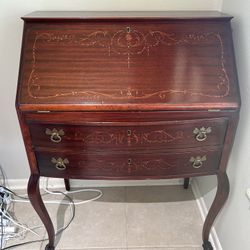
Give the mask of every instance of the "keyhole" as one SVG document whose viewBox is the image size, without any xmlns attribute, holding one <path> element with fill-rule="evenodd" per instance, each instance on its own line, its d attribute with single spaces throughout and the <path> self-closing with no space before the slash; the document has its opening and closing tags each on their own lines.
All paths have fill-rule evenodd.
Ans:
<svg viewBox="0 0 250 250">
<path fill-rule="evenodd" d="M 130 136 L 131 136 L 132 132 L 131 130 L 127 130 L 127 135 Z"/>
<path fill-rule="evenodd" d="M 128 159 L 128 165 L 131 165 L 132 161 L 131 159 Z"/>
<path fill-rule="evenodd" d="M 127 33 L 130 33 L 131 32 L 131 28 L 129 27 L 127 27 Z"/>
</svg>

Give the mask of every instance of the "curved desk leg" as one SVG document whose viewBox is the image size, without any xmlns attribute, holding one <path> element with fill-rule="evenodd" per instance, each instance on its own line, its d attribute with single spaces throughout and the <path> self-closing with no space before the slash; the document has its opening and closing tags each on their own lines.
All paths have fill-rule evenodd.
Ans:
<svg viewBox="0 0 250 250">
<path fill-rule="evenodd" d="M 70 191 L 70 184 L 69 179 L 64 179 L 65 189 L 68 191 Z"/>
<path fill-rule="evenodd" d="M 211 207 L 206 218 L 203 228 L 202 236 L 203 238 L 203 249 L 206 250 L 212 250 L 213 248 L 210 242 L 209 241 L 209 234 L 212 226 L 216 217 L 225 203 L 228 197 L 229 191 L 229 181 L 226 172 L 222 173 L 218 173 L 217 176 L 218 185 L 216 195 Z"/>
<path fill-rule="evenodd" d="M 190 178 L 184 178 L 184 186 L 183 184 L 184 189 L 188 189 L 190 180 Z"/>
<path fill-rule="evenodd" d="M 45 249 L 48 250 L 53 250 L 55 249 L 54 245 L 55 241 L 55 233 L 53 225 L 48 213 L 45 207 L 40 194 L 39 185 L 39 180 L 40 176 L 38 175 L 31 175 L 29 180 L 28 187 L 28 195 L 31 203 L 37 213 L 42 221 L 45 227 L 48 234 L 49 243 L 48 244 Z"/>
</svg>

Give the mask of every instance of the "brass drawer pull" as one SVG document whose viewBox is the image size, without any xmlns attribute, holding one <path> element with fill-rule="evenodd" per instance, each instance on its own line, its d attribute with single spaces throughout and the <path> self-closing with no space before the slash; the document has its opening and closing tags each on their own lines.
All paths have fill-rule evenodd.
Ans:
<svg viewBox="0 0 250 250">
<path fill-rule="evenodd" d="M 201 167 L 202 167 L 204 161 L 205 163 L 206 159 L 206 155 L 202 156 L 202 157 L 200 156 L 192 157 L 191 156 L 190 161 L 192 164 L 193 168 L 197 168 L 197 169 Z"/>
<path fill-rule="evenodd" d="M 211 133 L 212 131 L 211 127 L 209 127 L 207 128 L 203 127 L 199 129 L 197 128 L 195 128 L 193 132 L 196 136 L 195 137 L 197 141 L 201 142 L 206 140 L 207 138 L 207 134 Z"/>
<path fill-rule="evenodd" d="M 51 129 L 53 130 L 47 128 L 45 132 L 47 134 L 45 135 L 50 135 L 50 140 L 53 142 L 57 143 L 61 142 L 62 138 L 63 135 L 65 134 L 63 130 L 62 129 L 58 130 L 54 128 L 55 129 Z"/>
<path fill-rule="evenodd" d="M 66 157 L 65 159 L 59 158 L 57 159 L 53 157 L 51 160 L 52 163 L 56 165 L 54 166 L 59 170 L 64 170 L 66 169 L 66 165 L 69 164 L 69 161 Z"/>
</svg>

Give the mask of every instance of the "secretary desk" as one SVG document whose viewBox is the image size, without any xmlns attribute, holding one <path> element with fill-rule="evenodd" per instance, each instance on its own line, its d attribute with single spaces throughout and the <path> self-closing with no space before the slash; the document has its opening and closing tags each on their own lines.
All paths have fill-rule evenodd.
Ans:
<svg viewBox="0 0 250 250">
<path fill-rule="evenodd" d="M 187 188 L 190 177 L 212 175 L 217 175 L 218 185 L 216 196 L 205 221 L 202 234 L 203 240 L 203 249 L 208 250 L 213 249 L 209 239 L 210 230 L 215 219 L 228 197 L 229 185 L 226 169 L 238 121 L 240 102 L 230 22 L 232 17 L 218 12 L 35 12 L 23 17 L 24 26 L 16 105 L 31 172 L 28 188 L 28 192 L 31 203 L 43 222 L 47 231 L 49 240 L 46 250 L 55 249 L 55 230 L 39 193 L 39 176 L 59 178 L 65 179 L 66 189 L 70 188 L 69 179 L 130 180 L 184 178 L 184 187 Z"/>
</svg>

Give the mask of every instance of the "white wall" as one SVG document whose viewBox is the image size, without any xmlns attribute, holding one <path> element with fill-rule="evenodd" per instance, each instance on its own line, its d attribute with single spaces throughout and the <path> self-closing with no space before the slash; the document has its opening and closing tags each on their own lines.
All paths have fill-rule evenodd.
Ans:
<svg viewBox="0 0 250 250">
<path fill-rule="evenodd" d="M 0 77 L 0 99 L 1 103 L 0 108 L 1 119 L 0 124 L 0 164 L 4 169 L 9 179 L 13 179 L 24 178 L 28 177 L 29 170 L 21 135 L 14 106 L 16 86 L 17 81 L 22 32 L 22 23 L 20 17 L 30 12 L 38 10 L 141 10 L 214 10 L 218 8 L 220 0 L 174 0 L 176 1 L 168 0 L 99 0 L 35 0 L 0 0 Z"/>
<path fill-rule="evenodd" d="M 234 43 L 238 72 L 242 101 L 241 115 L 238 129 L 234 146 L 229 163 L 228 170 L 231 186 L 231 192 L 227 203 L 218 219 L 215 227 L 222 246 L 224 250 L 233 250 L 237 249 L 241 250 L 250 249 L 250 203 L 247 199 L 245 193 L 247 187 L 250 187 L 250 73 L 249 75 L 250 65 L 249 61 L 250 55 L 250 0 L 240 0 L 236 1 L 232 0 L 224 0 L 221 9 L 224 12 L 230 13 L 235 17 L 232 23 Z M 205 202 L 209 207 L 214 197 L 216 182 L 214 177 L 203 177 L 198 179 L 200 191 L 204 196 Z"/>
</svg>

